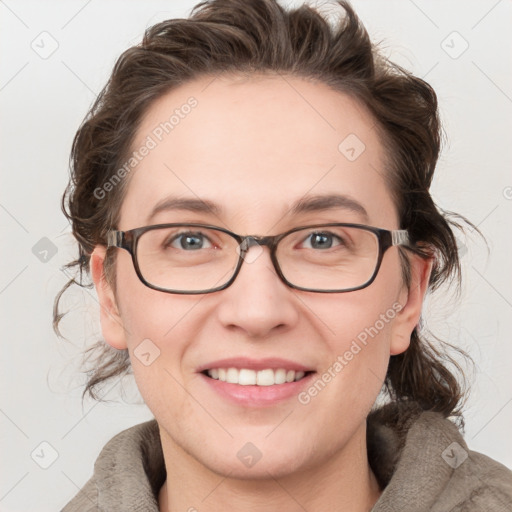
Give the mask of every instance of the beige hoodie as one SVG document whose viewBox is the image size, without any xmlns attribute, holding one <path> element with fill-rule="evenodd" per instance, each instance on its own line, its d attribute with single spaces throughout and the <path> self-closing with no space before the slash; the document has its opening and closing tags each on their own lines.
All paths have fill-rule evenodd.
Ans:
<svg viewBox="0 0 512 512">
<path fill-rule="evenodd" d="M 486 456 L 469 450 L 457 428 L 451 421 L 434 412 L 421 412 L 416 404 L 398 404 L 392 403 L 371 413 L 368 419 L 367 441 L 369 462 L 384 492 L 370 512 L 512 512 L 512 472 L 502 465 Z M 93 476 L 73 499 L 64 507 L 63 512 L 158 512 L 158 493 L 166 478 L 166 474 L 157 422 L 153 420 L 123 431 L 106 444 L 96 461 Z"/>
</svg>

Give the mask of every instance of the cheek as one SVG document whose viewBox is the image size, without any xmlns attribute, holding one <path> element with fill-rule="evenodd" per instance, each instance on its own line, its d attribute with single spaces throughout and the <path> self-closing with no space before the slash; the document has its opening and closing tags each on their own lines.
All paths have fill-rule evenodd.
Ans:
<svg viewBox="0 0 512 512">
<path fill-rule="evenodd" d="M 198 326 L 202 323 L 194 321 L 194 307 L 197 303 L 197 298 L 190 300 L 163 294 L 148 289 L 148 292 L 142 291 L 125 302 L 122 316 L 128 332 L 128 348 L 134 377 L 141 395 L 154 416 L 169 423 L 174 423 L 176 418 L 189 418 L 193 413 L 193 404 L 184 389 L 191 384 L 192 366 L 190 359 L 191 346 L 198 337 Z"/>
<path fill-rule="evenodd" d="M 343 379 L 365 380 L 369 377 L 368 372 L 372 373 L 375 379 L 383 380 L 389 359 L 393 323 L 401 307 L 396 294 L 377 298 L 371 293 L 362 290 L 353 294 L 350 298 L 344 297 L 321 304 L 310 302 L 309 307 L 312 312 L 317 312 L 316 326 L 323 334 L 327 358 L 324 362 L 325 371 L 337 374 L 344 375 Z"/>
<path fill-rule="evenodd" d="M 321 393 L 324 403 L 335 404 L 339 414 L 332 415 L 330 419 L 337 422 L 346 410 L 358 410 L 362 411 L 371 407 L 382 386 L 389 362 L 393 325 L 403 306 L 401 273 L 399 265 L 388 265 L 389 269 L 383 266 L 382 271 L 372 285 L 362 290 L 335 296 L 311 296 L 304 299 L 310 313 L 308 320 L 315 323 L 315 330 L 322 333 L 326 351 L 322 370 L 313 389 L 306 390 L 303 404 Z"/>
<path fill-rule="evenodd" d="M 176 380 L 181 382 L 184 369 L 187 365 L 187 350 L 192 340 L 196 339 L 201 323 L 193 320 L 201 297 L 166 294 L 146 287 L 137 277 L 130 261 L 120 261 L 118 265 L 117 280 L 117 297 L 121 319 L 124 328 L 134 376 L 140 391 L 150 408 L 157 391 L 169 386 L 176 387 Z"/>
<path fill-rule="evenodd" d="M 181 329 L 188 323 L 184 321 L 188 314 L 195 306 L 199 300 L 197 296 L 176 295 L 164 293 L 147 287 L 138 279 L 129 256 L 126 252 L 118 261 L 116 278 L 117 294 L 120 314 L 122 318 L 128 340 L 128 345 L 131 351 L 135 350 L 137 345 L 144 339 L 149 338 L 160 347 L 165 339 Z"/>
<path fill-rule="evenodd" d="M 374 340 L 380 340 L 380 346 L 387 345 L 390 339 L 393 322 L 403 306 L 403 285 L 400 264 L 390 259 L 383 262 L 378 276 L 370 286 L 361 290 L 344 294 L 320 294 L 313 296 L 305 297 L 304 301 L 312 313 L 311 319 L 316 316 L 316 324 L 325 334 L 325 339 L 329 341 L 330 348 L 338 354 L 347 350 L 355 343 L 371 350 L 376 343 L 369 343 Z"/>
</svg>

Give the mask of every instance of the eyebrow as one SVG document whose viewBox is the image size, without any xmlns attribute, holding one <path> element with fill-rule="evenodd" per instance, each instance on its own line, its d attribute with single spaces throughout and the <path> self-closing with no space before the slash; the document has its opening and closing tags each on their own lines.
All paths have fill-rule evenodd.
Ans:
<svg viewBox="0 0 512 512">
<path fill-rule="evenodd" d="M 295 202 L 290 209 L 290 215 L 296 215 L 302 213 L 315 212 L 341 208 L 360 215 L 367 221 L 369 218 L 367 211 L 359 202 L 345 195 L 333 194 L 325 195 L 306 196 Z"/>
<path fill-rule="evenodd" d="M 317 195 L 304 197 L 293 203 L 289 210 L 289 215 L 298 215 L 304 213 L 325 211 L 335 209 L 343 209 L 360 215 L 363 219 L 367 221 L 369 217 L 365 208 L 357 201 L 345 195 L 333 194 L 326 195 Z M 181 198 L 171 196 L 164 199 L 157 203 L 148 216 L 148 221 L 162 211 L 171 211 L 175 210 L 211 214 L 215 216 L 221 216 L 223 210 L 221 206 L 207 199 L 189 198 Z"/>
<path fill-rule="evenodd" d="M 171 210 L 186 211 L 200 213 L 208 213 L 217 216 L 221 214 L 222 207 L 213 202 L 205 199 L 185 198 L 173 197 L 171 196 L 164 199 L 157 203 L 148 216 L 148 221 L 154 217 L 159 213 L 163 211 L 173 211 Z"/>
</svg>

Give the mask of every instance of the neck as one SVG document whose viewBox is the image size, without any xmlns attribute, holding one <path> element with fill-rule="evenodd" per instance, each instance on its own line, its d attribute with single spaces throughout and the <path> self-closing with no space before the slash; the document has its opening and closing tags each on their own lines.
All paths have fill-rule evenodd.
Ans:
<svg viewBox="0 0 512 512">
<path fill-rule="evenodd" d="M 286 512 L 305 510 L 309 512 L 348 510 L 355 512 L 366 512 L 371 509 L 380 496 L 380 491 L 377 481 L 368 464 L 366 448 L 366 430 L 363 426 L 351 442 L 336 454 L 331 454 L 321 464 L 290 474 L 276 478 L 268 471 L 268 478 L 254 480 L 233 478 L 228 475 L 220 475 L 208 469 L 177 446 L 161 431 L 162 444 L 167 472 L 167 480 L 159 493 L 160 512 L 169 512 L 202 510 L 206 508 L 210 512 L 219 512 L 227 510 L 243 510 L 247 512 L 257 512 L 271 509 Z"/>
</svg>

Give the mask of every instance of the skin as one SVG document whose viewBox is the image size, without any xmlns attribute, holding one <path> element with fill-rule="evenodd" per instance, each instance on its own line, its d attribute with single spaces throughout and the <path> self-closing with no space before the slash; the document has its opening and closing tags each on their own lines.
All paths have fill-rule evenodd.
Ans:
<svg viewBox="0 0 512 512">
<path fill-rule="evenodd" d="M 167 294 L 145 287 L 137 277 L 128 251 L 118 250 L 116 268 L 116 294 L 103 275 L 104 247 L 98 245 L 92 255 L 92 273 L 101 305 L 102 331 L 106 341 L 115 348 L 129 350 L 136 382 L 144 399 L 159 424 L 168 480 L 160 492 L 161 511 L 206 510 L 212 512 L 226 510 L 337 510 L 368 511 L 381 494 L 367 461 L 365 420 L 381 388 L 390 356 L 405 351 L 419 317 L 431 267 L 430 262 L 410 255 L 412 275 L 410 290 L 403 283 L 397 247 L 387 250 L 377 279 L 368 288 L 344 294 L 327 294 L 297 291 L 286 286 L 275 274 L 267 248 L 251 263 L 244 263 L 236 282 L 224 291 L 196 296 Z M 166 222 L 202 222 L 222 226 L 242 235 L 278 234 L 296 226 L 325 222 L 357 222 L 388 229 L 399 229 L 397 212 L 385 180 L 385 153 L 371 116 L 355 100 L 326 86 L 294 77 L 269 76 L 229 77 L 199 79 L 168 93 L 151 106 L 140 126 L 133 147 L 138 148 L 155 127 L 193 95 L 199 103 L 141 162 L 132 174 L 122 206 L 118 230 Z M 201 365 L 225 357 L 283 357 L 309 366 L 321 374 L 347 350 L 354 339 L 397 302 L 403 308 L 308 405 L 301 405 L 295 397 L 271 407 L 244 407 L 227 402 L 209 387 L 196 370 Z M 290 216 L 290 204 L 304 196 L 335 193 L 348 196 L 363 205 L 369 217 L 341 208 Z M 223 207 L 220 216 L 186 211 L 163 211 L 148 222 L 150 209 L 168 195 L 211 200 Z M 337 149 L 348 134 L 356 134 L 367 148 L 353 163 Z M 132 352 L 147 337 L 159 348 L 161 354 L 150 366 L 143 365 Z M 236 453 L 250 441 L 263 455 L 250 469 L 241 463 Z"/>
</svg>

